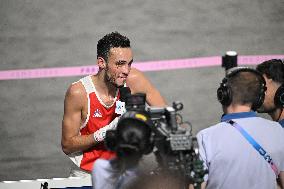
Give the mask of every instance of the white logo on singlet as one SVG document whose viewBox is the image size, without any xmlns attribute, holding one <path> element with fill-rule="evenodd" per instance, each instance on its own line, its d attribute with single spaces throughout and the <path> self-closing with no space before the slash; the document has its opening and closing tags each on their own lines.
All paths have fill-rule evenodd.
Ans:
<svg viewBox="0 0 284 189">
<path fill-rule="evenodd" d="M 93 115 L 93 117 L 102 117 L 102 114 L 99 109 L 96 109 L 96 110 Z"/>
</svg>

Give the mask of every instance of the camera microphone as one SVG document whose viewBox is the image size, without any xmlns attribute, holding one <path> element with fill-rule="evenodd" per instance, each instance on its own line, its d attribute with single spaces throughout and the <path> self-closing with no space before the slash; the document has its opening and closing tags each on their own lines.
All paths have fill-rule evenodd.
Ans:
<svg viewBox="0 0 284 189">
<path fill-rule="evenodd" d="M 227 51 L 225 55 L 223 56 L 222 57 L 222 67 L 226 68 L 225 69 L 225 71 L 229 70 L 231 68 L 239 66 L 237 65 L 238 61 L 238 55 L 236 51 Z"/>
</svg>

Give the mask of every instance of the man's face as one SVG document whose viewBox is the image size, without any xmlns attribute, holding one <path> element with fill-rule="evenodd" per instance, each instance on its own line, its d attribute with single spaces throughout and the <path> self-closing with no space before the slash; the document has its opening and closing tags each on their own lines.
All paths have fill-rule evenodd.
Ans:
<svg viewBox="0 0 284 189">
<path fill-rule="evenodd" d="M 271 79 L 267 78 L 267 77 L 265 74 L 263 75 L 266 82 L 266 85 L 267 89 L 265 95 L 264 103 L 263 104 L 258 110 L 258 112 L 263 113 L 268 113 L 272 112 L 276 110 L 276 107 L 274 103 L 274 99 L 275 93 L 279 86 L 278 85 L 278 84 Z"/>
<path fill-rule="evenodd" d="M 126 80 L 127 77 L 131 69 L 131 65 L 133 61 L 132 50 L 129 48 L 111 48 L 109 52 L 108 62 L 106 64 L 106 74 L 105 76 L 107 81 L 116 86 L 117 87 L 121 87 L 125 84 Z"/>
</svg>

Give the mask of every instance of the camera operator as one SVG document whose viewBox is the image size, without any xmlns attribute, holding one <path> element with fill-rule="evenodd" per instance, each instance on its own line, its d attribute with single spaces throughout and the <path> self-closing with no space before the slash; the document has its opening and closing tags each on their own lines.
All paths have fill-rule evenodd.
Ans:
<svg viewBox="0 0 284 189">
<path fill-rule="evenodd" d="M 282 126 L 284 129 L 284 110 L 283 112 L 284 104 L 284 64 L 283 60 L 279 59 L 272 59 L 267 61 L 266 61 L 258 65 L 257 64 L 256 70 L 260 72 L 262 74 L 266 81 L 267 90 L 265 99 L 263 104 L 258 110 L 259 113 L 268 113 L 274 121 L 275 121 L 279 122 Z"/>
<path fill-rule="evenodd" d="M 93 187 L 95 189 L 105 188 L 103 189 L 115 189 L 124 188 L 133 181 L 140 173 L 138 166 L 139 162 L 143 155 L 150 153 L 153 149 L 153 145 L 151 141 L 151 121 L 149 117 L 146 112 L 139 112 L 129 111 L 124 114 L 119 121 L 116 130 L 107 131 L 106 136 L 106 145 L 108 149 L 116 153 L 116 157 L 111 160 L 98 159 L 94 164 L 92 175 Z M 128 119 L 124 119 L 125 116 Z"/>
<path fill-rule="evenodd" d="M 201 131 L 197 134 L 201 159 L 205 162 L 204 166 L 208 169 L 209 173 L 205 178 L 204 186 L 209 189 L 214 188 L 222 189 L 233 188 L 268 189 L 276 188 L 276 179 L 278 176 L 284 181 L 284 131 L 278 123 L 257 116 L 255 112 L 262 104 L 264 99 L 266 88 L 264 79 L 260 73 L 253 69 L 236 67 L 230 70 L 227 75 L 222 81 L 217 91 L 217 97 L 223 107 L 224 114 L 221 119 L 221 123 L 215 125 Z"/>
</svg>

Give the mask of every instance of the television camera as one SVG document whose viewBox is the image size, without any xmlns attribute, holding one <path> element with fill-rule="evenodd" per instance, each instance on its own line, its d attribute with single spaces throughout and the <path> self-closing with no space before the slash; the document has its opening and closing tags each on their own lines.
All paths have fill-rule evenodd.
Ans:
<svg viewBox="0 0 284 189">
<path fill-rule="evenodd" d="M 132 95 L 128 91 L 122 99 L 125 103 L 126 113 L 120 118 L 119 123 L 126 119 L 136 119 L 138 115 L 144 114 L 145 116 L 150 118 L 150 120 L 145 120 L 152 130 L 152 139 L 149 139 L 153 145 L 152 151 L 153 151 L 156 157 L 159 167 L 151 173 L 155 174 L 159 174 L 160 171 L 168 171 L 175 174 L 178 174 L 187 184 L 192 183 L 195 188 L 200 188 L 204 175 L 208 172 L 203 167 L 203 162 L 199 160 L 197 137 L 192 136 L 192 125 L 188 122 L 184 122 L 182 116 L 177 112 L 183 110 L 183 104 L 180 102 L 173 102 L 172 107 L 146 107 L 146 94 L 142 93 L 139 93 Z"/>
</svg>

